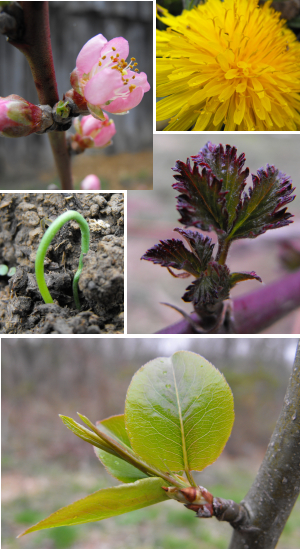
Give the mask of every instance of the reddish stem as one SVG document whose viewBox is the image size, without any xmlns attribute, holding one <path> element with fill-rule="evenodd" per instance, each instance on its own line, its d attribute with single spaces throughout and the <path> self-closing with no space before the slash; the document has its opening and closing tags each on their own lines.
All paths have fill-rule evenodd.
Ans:
<svg viewBox="0 0 300 549">
<path fill-rule="evenodd" d="M 44 1 L 23 1 L 21 3 L 23 10 L 25 31 L 21 42 L 17 42 L 9 38 L 9 42 L 24 54 L 29 64 L 36 88 L 40 104 L 54 106 L 59 100 L 58 92 L 53 61 L 50 32 L 48 2 Z M 49 137 L 61 184 L 63 189 L 73 189 L 71 166 L 71 160 L 68 151 L 66 137 L 64 132 L 50 132 Z"/>
<path fill-rule="evenodd" d="M 279 280 L 246 295 L 233 300 L 234 305 L 235 333 L 246 334 L 254 334 L 259 333 L 273 324 L 295 309 L 300 306 L 300 271 L 287 275 Z M 185 334 L 196 333 L 188 321 L 184 319 L 155 333 L 172 334 Z M 197 324 L 198 318 L 196 313 L 190 315 Z"/>
</svg>

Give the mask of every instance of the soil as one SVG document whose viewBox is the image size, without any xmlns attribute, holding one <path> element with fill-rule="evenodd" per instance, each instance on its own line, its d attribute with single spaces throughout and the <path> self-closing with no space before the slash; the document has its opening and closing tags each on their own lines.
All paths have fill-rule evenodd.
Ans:
<svg viewBox="0 0 300 549">
<path fill-rule="evenodd" d="M 87 194 L 75 193 L 0 193 L 0 262 L 18 269 L 12 278 L 0 276 L 0 333 L 7 334 L 92 334 L 123 333 L 124 307 L 124 278 L 123 274 L 124 262 L 124 194 L 112 193 Z M 90 229 L 90 248 L 83 261 L 83 268 L 79 281 L 79 294 L 81 310 L 76 309 L 72 292 L 72 281 L 78 266 L 81 243 L 81 232 L 77 222 L 71 221 L 65 224 L 56 235 L 48 249 L 45 261 L 45 279 L 54 303 L 50 304 L 44 303 L 38 288 L 34 272 L 35 255 L 44 232 L 41 221 L 45 219 L 53 220 L 65 211 L 69 209 L 79 211 L 88 222 Z"/>
</svg>

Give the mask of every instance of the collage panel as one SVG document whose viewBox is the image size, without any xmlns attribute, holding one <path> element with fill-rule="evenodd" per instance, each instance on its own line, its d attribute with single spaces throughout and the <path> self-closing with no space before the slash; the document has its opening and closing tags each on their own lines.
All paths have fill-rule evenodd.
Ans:
<svg viewBox="0 0 300 549">
<path fill-rule="evenodd" d="M 187 547 L 209 549 L 246 546 L 296 548 L 299 538 L 299 477 L 300 357 L 295 338 L 185 338 L 69 339 L 5 338 L 2 342 L 2 545 L 6 549 L 59 548 L 86 549 L 92 547 L 162 549 Z"/>
<path fill-rule="evenodd" d="M 253 134 L 243 135 L 203 134 L 199 135 L 155 134 L 154 139 L 154 192 L 130 193 L 128 200 L 128 333 L 191 333 L 298 334 L 300 330 L 299 306 L 300 302 L 300 257 L 299 252 L 300 202 L 298 188 L 300 138 L 298 134 Z"/>
<path fill-rule="evenodd" d="M 124 334 L 124 193 L 32 193 L 0 193 L 0 310 L 1 334 Z"/>
<path fill-rule="evenodd" d="M 59 189 L 72 190 L 119 190 L 152 188 L 153 84 L 153 3 L 149 1 L 107 1 L 101 2 L 48 2 L 36 3 L 26 2 L 21 6 L 14 2 L 2 2 L 0 9 L 1 30 L 0 49 L 1 66 L 0 71 L 0 190 L 29 190 L 42 191 Z"/>
<path fill-rule="evenodd" d="M 300 49 L 299 36 L 300 6 L 298 1 L 290 0 L 181 0 L 157 0 L 156 63 L 157 84 L 156 131 L 186 131 L 267 132 L 300 131 Z"/>
</svg>

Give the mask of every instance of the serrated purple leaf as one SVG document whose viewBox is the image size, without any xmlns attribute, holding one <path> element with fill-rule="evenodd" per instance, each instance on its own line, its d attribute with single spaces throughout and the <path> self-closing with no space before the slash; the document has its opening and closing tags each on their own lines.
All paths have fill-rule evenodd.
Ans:
<svg viewBox="0 0 300 549">
<path fill-rule="evenodd" d="M 230 278 L 230 288 L 234 287 L 237 283 L 248 280 L 252 279 L 256 279 L 257 281 L 262 282 L 261 278 L 253 271 L 251 272 L 241 272 L 231 273 Z"/>
<path fill-rule="evenodd" d="M 201 272 L 205 270 L 211 258 L 214 246 L 209 237 L 205 237 L 197 232 L 177 228 L 176 231 L 183 236 L 190 246 L 191 251 L 186 248 L 181 240 L 171 239 L 162 241 L 146 252 L 141 259 L 149 260 L 168 268 L 170 272 L 173 276 L 184 278 L 186 274 L 176 275 L 169 268 L 173 268 L 185 271 L 193 276 L 198 277 Z"/>
<path fill-rule="evenodd" d="M 226 265 L 221 265 L 214 261 L 209 263 L 207 271 L 204 272 L 186 288 L 186 292 L 182 298 L 186 302 L 193 302 L 195 308 L 203 308 L 214 305 L 218 302 L 226 299 L 229 297 L 230 285 L 230 271 Z"/>
<path fill-rule="evenodd" d="M 169 239 L 161 242 L 148 250 L 141 258 L 142 259 L 151 261 L 155 264 L 159 264 L 164 267 L 172 268 L 176 269 L 183 270 L 196 277 L 200 274 L 201 270 L 198 257 L 186 248 L 181 240 Z"/>
<path fill-rule="evenodd" d="M 257 176 L 252 175 L 253 187 L 249 189 L 249 193 L 244 193 L 244 197 L 238 208 L 237 217 L 229 237 L 232 240 L 249 237 L 254 238 L 270 229 L 278 228 L 290 224 L 292 215 L 287 210 L 286 205 L 294 200 L 295 196 L 292 194 L 294 190 L 291 179 L 273 166 L 266 165 L 266 169 L 261 168 L 257 173 Z"/>
<path fill-rule="evenodd" d="M 237 149 L 229 145 L 223 146 L 222 144 L 216 145 L 209 142 L 199 151 L 199 154 L 191 157 L 196 164 L 209 168 L 216 178 L 222 181 L 222 191 L 227 191 L 226 198 L 226 208 L 228 212 L 228 221 L 229 227 L 233 225 L 236 215 L 236 210 L 241 198 L 242 193 L 246 185 L 246 181 L 249 174 L 249 167 L 242 171 L 246 160 L 244 153 L 237 157 Z"/>
<path fill-rule="evenodd" d="M 228 213 L 226 210 L 226 192 L 222 192 L 222 181 L 217 179 L 208 167 L 204 167 L 200 174 L 199 167 L 195 163 L 192 169 L 189 158 L 186 164 L 178 160 L 173 170 L 180 174 L 174 176 L 176 182 L 172 186 L 181 193 L 177 198 L 177 209 L 182 216 L 179 220 L 184 226 L 193 226 L 208 231 L 213 229 L 219 233 L 226 234 L 228 223 Z"/>
</svg>

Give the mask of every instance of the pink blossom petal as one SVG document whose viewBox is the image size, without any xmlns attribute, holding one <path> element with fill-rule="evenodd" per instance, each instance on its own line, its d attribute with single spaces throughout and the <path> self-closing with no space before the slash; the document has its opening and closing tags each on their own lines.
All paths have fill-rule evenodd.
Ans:
<svg viewBox="0 0 300 549">
<path fill-rule="evenodd" d="M 80 186 L 81 190 L 100 190 L 101 188 L 101 184 L 100 180 L 96 175 L 92 174 L 90 174 L 83 179 Z"/>
<path fill-rule="evenodd" d="M 119 59 L 124 59 L 124 60 L 128 57 L 129 53 L 129 45 L 127 40 L 122 37 L 117 37 L 107 42 L 105 46 L 103 48 L 101 52 L 101 57 L 104 55 L 109 56 L 109 57 L 113 55 L 119 54 Z M 115 50 L 112 49 L 114 46 Z"/>
<path fill-rule="evenodd" d="M 123 86 L 122 78 L 121 74 L 117 69 L 105 68 L 98 73 L 87 82 L 84 92 L 85 98 L 87 102 L 93 105 L 102 105 L 108 101 L 111 100 L 114 95 L 114 90 L 122 86 Z"/>
<path fill-rule="evenodd" d="M 113 122 L 112 123 L 106 126 L 104 126 L 94 138 L 94 143 L 95 147 L 104 147 L 109 144 L 110 141 L 113 136 L 116 132 L 115 126 Z"/>
<path fill-rule="evenodd" d="M 98 62 L 101 56 L 101 51 L 103 47 L 107 42 L 107 40 L 101 33 L 88 41 L 83 47 L 79 53 L 76 62 L 76 67 L 78 71 L 80 79 L 84 73 L 88 74 L 91 70 L 94 65 Z"/>
<path fill-rule="evenodd" d="M 146 92 L 150 90 L 150 86 L 148 82 L 147 81 L 147 77 L 146 73 L 142 72 L 140 73 L 136 73 L 132 71 L 128 71 L 126 78 L 129 78 L 129 85 L 141 86 L 144 92 Z M 135 76 L 134 80 L 131 76 Z"/>
<path fill-rule="evenodd" d="M 102 104 L 102 108 L 111 113 L 120 114 L 124 113 L 138 105 L 141 101 L 143 97 L 144 93 L 142 87 L 136 87 L 128 96 L 118 98 L 112 101 L 108 106 Z"/>
<path fill-rule="evenodd" d="M 103 122 L 95 118 L 91 115 L 87 115 L 89 116 L 84 116 L 81 121 L 81 125 L 82 129 L 84 135 L 91 135 L 92 131 L 97 131 L 102 128 L 103 124 Z M 108 123 L 109 118 L 107 114 L 104 113 L 105 119 Z"/>
</svg>

